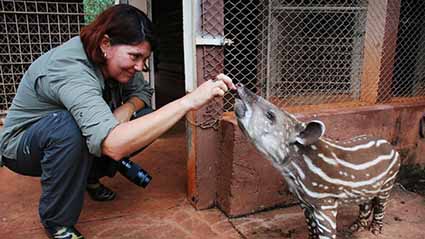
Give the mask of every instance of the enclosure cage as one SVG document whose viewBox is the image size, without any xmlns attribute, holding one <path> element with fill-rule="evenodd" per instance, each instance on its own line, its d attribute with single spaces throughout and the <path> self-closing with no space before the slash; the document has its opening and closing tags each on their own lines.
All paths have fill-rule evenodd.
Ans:
<svg viewBox="0 0 425 239">
<path fill-rule="evenodd" d="M 252 90 L 281 107 L 300 106 L 305 108 L 323 105 L 330 107 L 339 106 L 349 107 L 367 105 L 425 100 L 424 76 L 425 24 L 425 2 L 409 0 L 370 1 L 364 0 L 230 0 L 221 1 L 212 0 L 202 0 L 202 29 L 204 35 L 219 37 L 222 33 L 226 41 L 232 43 L 224 45 L 222 49 L 215 47 L 205 47 L 204 68 L 209 69 L 221 69 L 238 83 L 242 83 Z M 224 111 L 233 111 L 234 95 L 228 93 L 224 102 Z M 222 55 L 223 63 L 216 57 L 211 52 Z M 208 69 L 205 77 L 210 77 Z"/>
</svg>

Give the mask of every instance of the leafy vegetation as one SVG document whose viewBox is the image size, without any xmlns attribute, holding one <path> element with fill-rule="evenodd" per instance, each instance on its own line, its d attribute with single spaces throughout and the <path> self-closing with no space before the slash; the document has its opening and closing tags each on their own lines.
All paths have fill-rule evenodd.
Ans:
<svg viewBox="0 0 425 239">
<path fill-rule="evenodd" d="M 85 23 L 87 24 L 93 21 L 97 15 L 107 8 L 111 6 L 115 3 L 115 0 L 83 0 L 85 16 Z"/>
</svg>

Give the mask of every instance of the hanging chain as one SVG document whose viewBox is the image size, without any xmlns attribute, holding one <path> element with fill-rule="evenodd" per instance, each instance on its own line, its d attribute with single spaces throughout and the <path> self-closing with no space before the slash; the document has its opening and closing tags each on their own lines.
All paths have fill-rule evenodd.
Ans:
<svg viewBox="0 0 425 239">
<path fill-rule="evenodd" d="M 218 129 L 220 124 L 219 123 L 222 119 L 223 118 L 221 102 L 218 98 L 213 100 L 206 106 L 205 110 L 202 114 L 202 120 L 198 121 L 193 121 L 190 117 L 186 116 L 186 119 L 191 125 L 204 129 L 212 128 L 216 130 Z"/>
</svg>

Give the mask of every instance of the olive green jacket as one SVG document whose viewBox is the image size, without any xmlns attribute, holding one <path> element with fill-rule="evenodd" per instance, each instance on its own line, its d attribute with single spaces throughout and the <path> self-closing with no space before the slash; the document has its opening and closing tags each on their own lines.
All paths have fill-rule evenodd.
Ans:
<svg viewBox="0 0 425 239">
<path fill-rule="evenodd" d="M 74 37 L 62 45 L 52 49 L 34 61 L 24 75 L 18 87 L 16 95 L 6 117 L 4 125 L 0 132 L 0 155 L 12 159 L 16 159 L 18 145 L 26 128 L 49 113 L 66 110 L 71 113 L 85 138 L 90 153 L 97 156 L 101 156 L 101 144 L 110 131 L 118 124 L 112 113 L 110 106 L 103 98 L 106 83 L 114 100 L 123 102 L 133 96 L 137 96 L 149 106 L 153 91 L 140 72 L 126 84 L 120 84 L 116 82 L 105 82 L 99 68 L 92 64 L 85 53 L 80 37 Z"/>
</svg>

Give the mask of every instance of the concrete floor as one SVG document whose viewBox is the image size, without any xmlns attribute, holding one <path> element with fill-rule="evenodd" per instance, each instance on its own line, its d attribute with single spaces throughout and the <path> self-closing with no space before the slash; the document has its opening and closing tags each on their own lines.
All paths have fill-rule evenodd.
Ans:
<svg viewBox="0 0 425 239">
<path fill-rule="evenodd" d="M 298 206 L 276 209 L 238 218 L 229 219 L 217 209 L 195 211 L 186 199 L 186 174 L 184 125 L 180 123 L 144 151 L 133 159 L 137 162 L 153 176 L 153 180 L 147 189 L 138 188 L 119 175 L 112 179 L 102 181 L 118 193 L 116 200 L 109 202 L 94 202 L 87 198 L 77 228 L 88 238 L 138 238 L 151 239 L 173 238 L 184 239 L 247 238 L 251 239 L 268 238 L 289 238 L 298 239 L 307 238 L 307 231 L 302 212 Z M 39 222 L 38 213 L 38 202 L 40 187 L 38 178 L 25 177 L 19 176 L 5 168 L 0 168 L 0 238 L 28 238 L 37 239 L 46 237 Z M 339 211 L 338 225 L 340 233 L 337 238 L 392 238 L 424 239 L 425 234 L 422 230 L 425 225 L 425 201 L 423 197 L 417 194 L 403 191 L 397 187 L 388 208 L 383 234 L 376 237 L 367 231 L 350 235 L 343 230 L 355 219 L 356 210 L 352 208 L 346 208 Z"/>
</svg>

